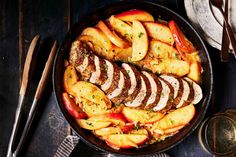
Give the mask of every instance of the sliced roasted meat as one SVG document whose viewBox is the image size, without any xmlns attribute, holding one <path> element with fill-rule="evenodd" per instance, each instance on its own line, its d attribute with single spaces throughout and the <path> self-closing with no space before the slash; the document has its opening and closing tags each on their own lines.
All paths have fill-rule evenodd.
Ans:
<svg viewBox="0 0 236 157">
<path fill-rule="evenodd" d="M 100 61 L 98 57 L 94 55 L 94 60 L 95 70 L 96 71 L 92 72 L 90 77 L 89 82 L 96 84 L 99 84 L 98 81 L 99 83 L 99 79 L 101 74 L 100 63 Z"/>
<path fill-rule="evenodd" d="M 87 46 L 78 41 L 74 41 L 72 45 L 69 57 L 69 63 L 74 66 L 75 66 L 76 70 L 81 74 L 82 78 L 86 81 L 88 81 L 91 75 L 95 70 L 96 68 L 94 62 L 94 56 L 91 51 L 89 51 Z"/>
<path fill-rule="evenodd" d="M 145 105 L 145 109 L 151 109 L 159 102 L 160 98 L 160 94 L 162 91 L 162 87 L 161 83 L 158 78 L 155 74 L 149 73 L 145 71 L 142 71 L 143 74 L 148 78 L 151 88 L 151 94 L 147 101 Z"/>
<path fill-rule="evenodd" d="M 125 100 L 125 102 L 128 102 L 132 100 L 136 97 L 139 92 L 141 88 L 141 81 L 140 72 L 132 65 L 130 65 L 126 63 L 122 63 L 122 67 L 126 72 L 130 80 L 130 84 L 131 83 L 129 90 L 128 88 L 128 94 Z"/>
<path fill-rule="evenodd" d="M 107 72 L 108 68 L 108 65 L 107 67 L 105 59 L 103 59 L 99 58 L 100 66 L 101 73 L 99 79 L 98 78 L 98 83 L 99 85 L 103 85 L 106 81 L 108 78 Z"/>
<path fill-rule="evenodd" d="M 184 79 L 189 82 L 193 89 L 194 93 L 194 97 L 191 103 L 196 104 L 200 102 L 203 96 L 201 87 L 196 83 L 194 81 L 187 77 L 184 78 Z"/>
<path fill-rule="evenodd" d="M 176 107 L 177 108 L 179 108 L 185 106 L 190 103 L 189 100 L 193 96 L 190 96 L 193 94 L 193 90 L 190 88 L 190 84 L 184 79 L 181 79 L 183 84 L 183 92 L 182 97 L 179 103 Z M 191 93 L 192 91 L 192 94 Z"/>
<path fill-rule="evenodd" d="M 75 66 L 77 70 L 81 75 L 83 80 L 88 81 L 97 85 L 104 91 L 109 99 L 115 104 L 119 104 L 123 103 L 129 107 L 138 107 L 138 108 L 164 112 L 166 112 L 174 106 L 177 108 L 182 107 L 191 103 L 195 104 L 199 102 L 202 98 L 202 91 L 199 85 L 193 81 L 188 78 L 184 78 L 180 79 L 173 76 L 167 75 L 163 75 L 159 77 L 152 73 L 144 71 L 140 72 L 132 65 L 126 63 L 122 63 L 122 67 L 120 67 L 116 64 L 109 61 L 101 58 L 96 55 L 80 42 L 76 41 L 72 44 L 69 61 L 71 65 Z"/>
<path fill-rule="evenodd" d="M 171 86 L 168 82 L 163 79 L 159 78 L 160 81 L 162 86 L 162 92 L 160 94 L 160 99 L 159 101 L 153 109 L 155 111 L 166 111 L 170 109 L 172 105 L 172 103 L 170 97 L 173 97 L 173 87 L 171 87 Z"/>
<path fill-rule="evenodd" d="M 174 90 L 173 102 L 176 107 L 179 103 L 182 97 L 183 93 L 183 84 L 181 79 L 179 78 L 177 78 L 171 75 L 161 75 L 160 77 L 166 81 L 170 83 Z"/>
<path fill-rule="evenodd" d="M 105 65 L 103 66 L 105 66 L 107 70 L 106 69 L 106 74 L 103 75 L 107 75 L 107 78 L 103 84 L 101 84 L 101 89 L 107 93 L 110 88 L 111 88 L 113 80 L 113 77 L 115 72 L 113 64 L 109 61 L 107 60 L 105 60 Z"/>
<path fill-rule="evenodd" d="M 141 80 L 141 88 L 139 92 L 135 98 L 134 99 L 127 102 L 125 102 L 125 105 L 129 107 L 137 107 L 141 106 L 146 96 L 147 92 L 147 87 L 145 81 L 142 74 L 141 76 L 140 74 Z"/>
<path fill-rule="evenodd" d="M 121 104 L 128 95 L 128 91 L 130 88 L 131 82 L 130 84 L 130 79 L 129 77 L 124 69 L 120 69 L 120 78 L 118 86 L 119 87 L 115 89 L 112 93 L 117 93 L 115 94 L 116 96 L 112 98 L 111 97 L 111 101 L 116 104 Z M 119 93 L 118 95 L 116 94 Z M 109 98 L 109 95 L 108 96 Z"/>
</svg>

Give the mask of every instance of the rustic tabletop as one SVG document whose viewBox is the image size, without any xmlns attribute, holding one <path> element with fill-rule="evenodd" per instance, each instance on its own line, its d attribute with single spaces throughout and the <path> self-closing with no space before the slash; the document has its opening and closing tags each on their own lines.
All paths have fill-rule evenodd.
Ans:
<svg viewBox="0 0 236 157">
<path fill-rule="evenodd" d="M 20 80 L 27 50 L 31 40 L 37 33 L 41 35 L 40 49 L 38 47 L 37 60 L 33 75 L 31 79 L 31 85 L 27 94 L 28 98 L 25 104 L 23 115 L 23 124 L 29 110 L 30 104 L 33 97 L 32 94 L 35 90 L 53 41 L 55 39 L 61 42 L 69 28 L 79 19 L 96 8 L 112 3 L 117 0 L 49 0 L 45 1 L 39 0 L 20 0 L 16 1 L 12 0 L 0 0 L 0 7 L 1 12 L 0 17 L 0 99 L 0 157 L 6 156 L 7 149 L 18 99 L 19 85 Z M 68 133 L 68 125 L 56 104 L 54 93 L 52 89 L 52 82 L 50 82 L 43 97 L 27 141 L 23 149 L 23 156 L 32 157 L 49 157 L 53 156 L 57 148 Z M 206 44 L 212 60 L 214 75 L 214 92 L 212 100 L 206 116 L 212 115 L 212 114 L 227 108 L 236 108 L 236 62 L 231 54 L 229 63 L 221 63 L 219 51 Z M 182 143 L 167 151 L 170 156 L 177 157 L 206 157 L 210 156 L 201 147 L 198 141 L 198 128 L 195 132 L 185 139 Z M 182 0 L 152 0 L 152 2 L 161 4 L 175 11 L 187 19 L 184 7 Z M 97 152 L 80 141 L 76 148 L 73 152 L 71 156 L 94 156 Z"/>
</svg>

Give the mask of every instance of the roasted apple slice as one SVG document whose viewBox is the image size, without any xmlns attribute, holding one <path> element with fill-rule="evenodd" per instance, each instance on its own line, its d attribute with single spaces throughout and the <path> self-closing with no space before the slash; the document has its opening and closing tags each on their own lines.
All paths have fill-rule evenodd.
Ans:
<svg viewBox="0 0 236 157">
<path fill-rule="evenodd" d="M 63 77 L 63 86 L 65 91 L 70 94 L 71 93 L 71 89 L 73 85 L 79 81 L 79 78 L 74 67 L 75 66 L 70 65 L 66 67 Z"/>
<path fill-rule="evenodd" d="M 62 97 L 65 107 L 71 116 L 72 116 L 77 119 L 82 119 L 87 118 L 87 114 L 84 112 L 83 112 L 81 108 L 77 105 L 76 104 L 73 99 L 71 99 L 67 93 L 63 93 L 62 96 Z"/>
<path fill-rule="evenodd" d="M 141 145 L 147 141 L 148 140 L 148 136 L 146 135 L 130 134 L 116 134 L 114 135 L 109 135 L 106 139 L 106 143 L 110 146 L 114 148 L 118 148 L 116 149 L 123 148 L 129 148 L 136 147 L 136 148 L 140 145 Z"/>
<path fill-rule="evenodd" d="M 153 40 L 151 41 L 150 42 L 150 46 L 149 50 L 156 58 L 163 59 L 178 59 L 178 51 L 172 46 L 163 42 L 157 40 Z"/>
<path fill-rule="evenodd" d="M 148 136 L 149 134 L 147 130 L 143 128 L 140 129 L 134 130 L 133 130 L 128 133 L 133 134 L 144 135 Z"/>
<path fill-rule="evenodd" d="M 133 21 L 133 34 L 132 51 L 132 56 L 131 60 L 134 61 L 139 61 L 143 59 L 146 55 L 148 50 L 148 44 L 149 46 L 147 33 L 144 27 L 140 21 Z"/>
<path fill-rule="evenodd" d="M 181 51 L 187 53 L 191 53 L 196 51 L 195 47 L 193 45 L 187 38 L 183 33 L 175 22 L 174 20 L 171 20 L 168 24 L 174 38 L 174 39 L 180 50 Z"/>
<path fill-rule="evenodd" d="M 167 43 L 171 45 L 175 44 L 174 43 L 174 39 L 170 30 L 169 27 L 163 24 L 155 22 L 145 22 L 144 25 L 147 31 L 149 36 L 154 39 Z"/>
<path fill-rule="evenodd" d="M 164 115 L 163 113 L 151 111 L 144 110 L 131 108 L 127 107 L 124 107 L 123 111 L 122 112 L 128 121 L 133 122 L 139 122 L 143 124 L 146 124 L 153 123 L 161 119 Z"/>
<path fill-rule="evenodd" d="M 181 125 L 173 128 L 171 128 L 164 130 L 164 134 L 169 135 L 167 134 L 172 134 L 176 133 L 186 125 Z"/>
<path fill-rule="evenodd" d="M 100 129 L 94 131 L 95 135 L 102 136 L 107 136 L 113 134 L 122 134 L 122 129 L 121 131 L 120 127 L 109 127 Z"/>
<path fill-rule="evenodd" d="M 169 113 L 165 116 L 159 121 L 153 125 L 153 127 L 158 129 L 165 130 L 172 128 L 173 128 L 188 124 L 191 121 L 195 114 L 195 108 L 193 104 L 190 104 L 190 105 L 177 109 L 174 111 Z"/>
<path fill-rule="evenodd" d="M 107 127 L 112 123 L 110 122 L 101 122 L 93 121 L 82 119 L 77 119 L 76 121 L 79 125 L 81 127 L 88 130 L 95 130 Z"/>
<path fill-rule="evenodd" d="M 142 21 L 154 21 L 154 20 L 153 16 L 149 13 L 145 11 L 136 9 L 131 9 L 133 10 L 126 11 L 119 14 L 115 15 L 115 17 L 120 19 L 124 21 L 128 21 L 131 22 L 135 20 Z"/>
<path fill-rule="evenodd" d="M 78 98 L 80 99 L 76 99 L 78 100 L 80 105 L 83 110 L 88 116 L 89 117 L 95 116 L 103 114 L 110 113 L 110 110 L 109 110 L 105 107 L 101 105 L 95 103 L 83 98 Z"/>
<path fill-rule="evenodd" d="M 177 59 L 162 59 L 161 61 L 158 59 L 145 58 L 143 61 L 143 67 L 149 69 L 154 73 L 163 74 L 173 74 L 181 77 L 189 73 L 189 63 L 185 61 Z"/>
<path fill-rule="evenodd" d="M 187 76 L 191 79 L 198 83 L 200 83 L 201 79 L 201 63 L 197 61 L 195 62 L 190 63 L 190 70 Z"/>
<path fill-rule="evenodd" d="M 122 125 L 124 126 L 126 122 L 126 120 L 123 114 L 119 113 L 106 113 L 108 114 L 103 114 L 95 116 L 90 117 L 88 120 L 95 121 L 102 121 L 106 122 L 104 121 L 110 122 L 115 125 Z"/>
<path fill-rule="evenodd" d="M 103 31 L 104 34 L 109 38 L 112 43 L 121 48 L 124 48 L 129 47 L 129 44 L 122 39 L 117 35 L 116 34 L 116 33 L 111 31 L 103 21 L 100 21 L 97 25 L 98 28 L 102 31 Z"/>
<path fill-rule="evenodd" d="M 107 97 L 102 90 L 101 90 L 96 86 L 88 82 L 82 81 L 78 81 L 72 88 L 72 92 L 76 94 L 74 96 L 78 98 L 83 98 L 88 100 L 99 105 L 105 109 L 107 109 L 111 107 L 111 102 Z"/>
<path fill-rule="evenodd" d="M 135 124 L 133 123 L 126 123 L 125 125 L 121 126 L 120 127 L 123 133 L 127 133 L 133 130 L 135 126 Z"/>
<path fill-rule="evenodd" d="M 112 48 L 112 44 L 110 40 L 108 38 L 100 29 L 91 27 L 87 27 L 89 28 L 84 29 L 82 33 L 80 34 L 83 35 L 87 36 L 91 36 L 93 37 L 93 41 L 90 41 L 94 43 L 92 44 L 98 44 L 99 47 L 102 47 L 106 49 L 106 50 L 110 50 Z"/>
<path fill-rule="evenodd" d="M 108 20 L 109 23 L 114 30 L 120 34 L 127 40 L 130 42 L 132 42 L 132 35 L 133 37 L 132 31 L 132 27 L 128 24 L 119 19 L 114 16 L 111 16 Z"/>
</svg>

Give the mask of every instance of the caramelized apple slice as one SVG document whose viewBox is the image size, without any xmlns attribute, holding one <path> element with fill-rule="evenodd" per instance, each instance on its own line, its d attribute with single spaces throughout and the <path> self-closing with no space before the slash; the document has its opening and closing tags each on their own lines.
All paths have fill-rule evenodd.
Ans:
<svg viewBox="0 0 236 157">
<path fill-rule="evenodd" d="M 127 107 L 124 107 L 123 111 L 122 112 L 128 121 L 133 122 L 139 122 L 143 124 L 153 123 L 161 119 L 164 115 L 163 113 L 151 111 L 144 110 L 131 108 Z"/>
<path fill-rule="evenodd" d="M 76 104 L 73 99 L 71 99 L 67 93 L 63 93 L 62 96 L 62 97 L 65 107 L 69 113 L 69 114 L 73 116 L 74 118 L 79 119 L 87 118 L 87 116 L 85 112 L 83 112 L 81 108 L 77 105 Z"/>
<path fill-rule="evenodd" d="M 174 43 L 174 39 L 170 30 L 168 26 L 166 26 L 166 25 L 155 22 L 145 22 L 144 25 L 148 33 L 148 35 L 154 39 L 167 43 L 171 45 L 175 44 Z"/>
<path fill-rule="evenodd" d="M 132 31 L 132 27 L 128 24 L 119 19 L 114 16 L 112 16 L 108 19 L 109 23 L 114 30 L 119 33 L 127 40 L 130 42 L 132 42 L 132 35 L 133 37 Z"/>
<path fill-rule="evenodd" d="M 68 66 L 67 66 L 63 76 L 63 85 L 64 89 L 67 93 L 71 93 L 71 89 L 73 85 L 79 81 L 79 78 L 78 77 L 75 69 L 74 66 L 70 65 Z"/>
<path fill-rule="evenodd" d="M 94 131 L 95 134 L 99 136 L 107 136 L 113 134 L 121 134 L 122 132 L 120 128 L 121 127 L 109 127 L 100 129 Z"/>
<path fill-rule="evenodd" d="M 84 29 L 82 33 L 80 34 L 83 35 L 87 36 L 91 36 L 93 37 L 92 39 L 94 40 L 90 41 L 94 43 L 92 44 L 96 44 L 100 47 L 102 47 L 106 49 L 106 50 L 110 50 L 112 48 L 112 44 L 108 38 L 100 29 L 91 27 L 87 27 L 89 28 Z"/>
<path fill-rule="evenodd" d="M 144 27 L 141 22 L 137 21 L 133 21 L 133 35 L 132 52 L 132 56 L 131 60 L 134 61 L 139 61 L 143 59 L 146 55 L 148 50 L 148 44 L 149 46 L 147 33 Z"/>
<path fill-rule="evenodd" d="M 129 46 L 130 45 L 118 36 L 114 33 L 116 32 L 112 32 L 103 21 L 100 21 L 97 25 L 98 29 L 99 27 L 101 31 L 103 31 L 104 34 L 109 38 L 112 43 L 121 48 L 125 48 Z"/>
<path fill-rule="evenodd" d="M 171 20 L 168 24 L 174 38 L 176 43 L 176 46 L 177 44 L 180 50 L 181 51 L 187 53 L 191 53 L 196 51 L 195 47 L 193 45 L 186 37 L 175 22 L 174 20 Z"/>
<path fill-rule="evenodd" d="M 125 125 L 126 121 L 125 116 L 124 118 L 123 114 L 119 113 L 106 113 L 108 114 L 103 114 L 95 116 L 90 117 L 88 120 L 95 121 L 104 121 L 111 122 L 115 125 Z"/>
<path fill-rule="evenodd" d="M 131 22 L 135 20 L 142 21 L 154 21 L 154 20 L 153 16 L 149 13 L 145 11 L 136 9 L 131 9 L 133 10 L 126 11 L 119 14 L 115 15 L 115 17 L 120 19 L 124 21 L 129 21 Z"/>
<path fill-rule="evenodd" d="M 165 116 L 159 121 L 153 125 L 153 127 L 158 129 L 165 130 L 172 128 L 173 128 L 188 124 L 191 121 L 195 114 L 195 108 L 193 104 L 190 104 L 190 105 L 177 109 L 174 111 L 169 113 Z"/>
<path fill-rule="evenodd" d="M 107 127 L 112 123 L 110 122 L 99 122 L 93 121 L 82 119 L 78 119 L 76 120 L 80 127 L 81 127 L 88 130 L 95 130 Z"/>
<path fill-rule="evenodd" d="M 91 83 L 83 81 L 78 81 L 72 88 L 72 92 L 76 94 L 74 96 L 78 98 L 83 98 L 88 100 L 101 106 L 105 109 L 107 109 L 111 107 L 111 102 L 107 97 L 102 90 L 101 90 L 96 86 Z"/>
<path fill-rule="evenodd" d="M 148 136 L 144 135 L 130 134 L 116 134 L 114 135 L 109 135 L 106 139 L 106 143 L 110 146 L 114 148 L 118 148 L 116 149 L 123 148 L 129 148 L 136 147 L 136 148 L 140 145 L 141 145 L 147 141 L 148 140 Z"/>
</svg>

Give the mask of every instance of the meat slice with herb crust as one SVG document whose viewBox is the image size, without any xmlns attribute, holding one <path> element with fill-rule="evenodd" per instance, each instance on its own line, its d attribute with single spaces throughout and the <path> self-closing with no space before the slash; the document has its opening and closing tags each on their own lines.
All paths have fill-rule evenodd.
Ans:
<svg viewBox="0 0 236 157">
<path fill-rule="evenodd" d="M 176 77 L 172 75 L 161 75 L 160 77 L 166 81 L 170 83 L 174 90 L 174 94 L 173 98 L 174 100 L 174 104 L 176 107 L 179 103 L 183 94 L 183 83 L 181 79 Z"/>
<path fill-rule="evenodd" d="M 148 79 L 150 83 L 151 89 L 151 94 L 149 98 L 146 103 L 145 107 L 144 108 L 148 110 L 152 109 L 159 101 L 160 99 L 160 94 L 162 91 L 162 87 L 161 83 L 158 78 L 155 74 L 149 73 L 145 71 L 142 71 L 142 72 Z"/>
<path fill-rule="evenodd" d="M 128 94 L 124 101 L 127 102 L 131 101 L 136 97 L 139 92 L 141 88 L 141 81 L 140 72 L 132 65 L 126 63 L 122 63 L 122 67 L 126 72 L 130 80 L 130 84 L 131 83 L 129 90 L 128 88 Z"/>
</svg>

